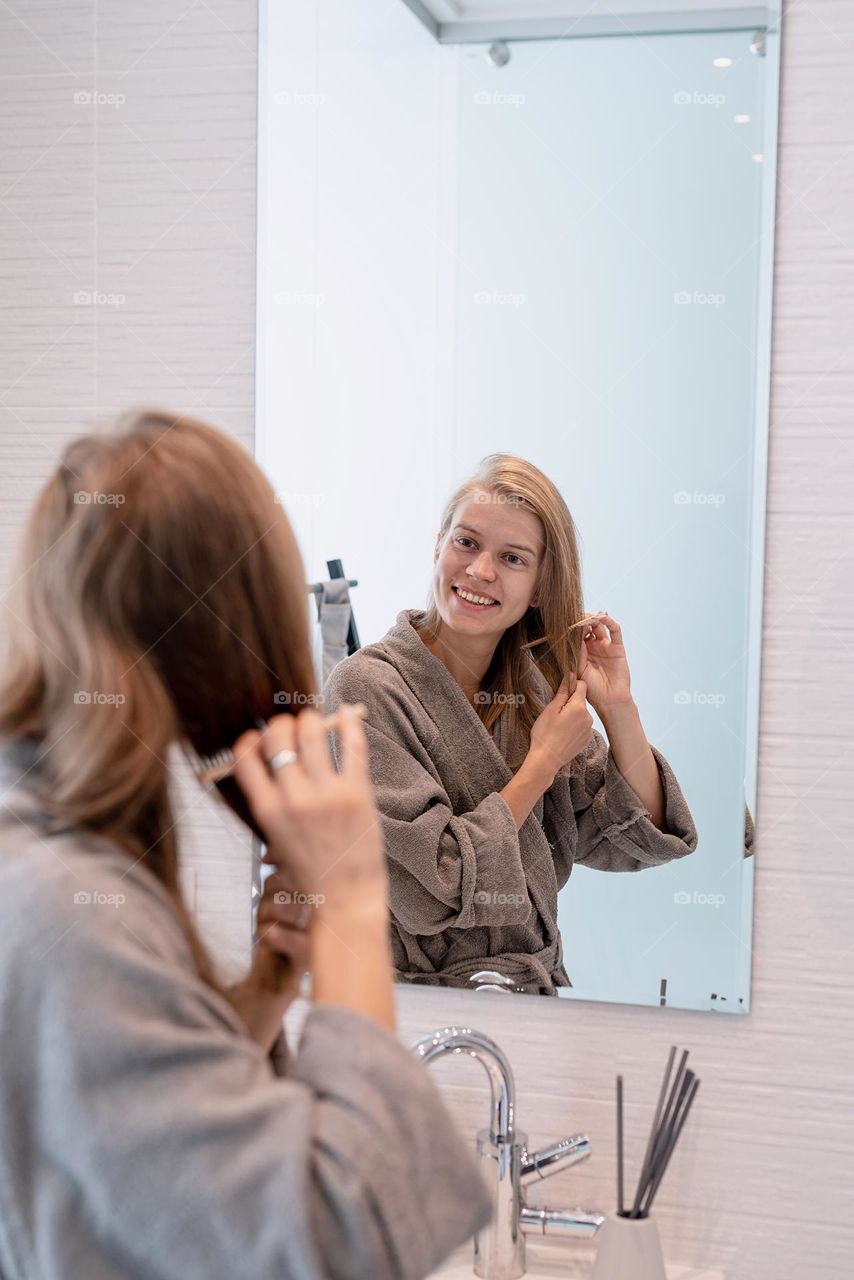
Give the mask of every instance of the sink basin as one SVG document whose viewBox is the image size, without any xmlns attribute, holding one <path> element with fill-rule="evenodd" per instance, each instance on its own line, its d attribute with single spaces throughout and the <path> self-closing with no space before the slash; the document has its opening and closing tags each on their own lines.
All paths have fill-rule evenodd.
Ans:
<svg viewBox="0 0 854 1280">
<path fill-rule="evenodd" d="M 595 1256 L 595 1248 L 576 1242 L 538 1240 L 528 1237 L 526 1243 L 527 1277 L 531 1280 L 588 1280 Z M 429 1280 L 473 1280 L 473 1245 L 469 1242 L 450 1256 L 442 1266 L 430 1275 Z M 725 1280 L 724 1274 L 718 1271 L 671 1264 L 667 1266 L 667 1280 Z"/>
</svg>

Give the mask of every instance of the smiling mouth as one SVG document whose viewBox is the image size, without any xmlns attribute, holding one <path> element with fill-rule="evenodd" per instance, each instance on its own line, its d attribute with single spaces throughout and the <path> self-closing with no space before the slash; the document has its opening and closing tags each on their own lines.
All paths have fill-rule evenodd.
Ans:
<svg viewBox="0 0 854 1280">
<path fill-rule="evenodd" d="M 485 609 L 486 608 L 499 605 L 499 602 L 490 597 L 485 596 L 467 590 L 460 587 L 456 584 L 452 584 L 451 589 L 459 598 L 472 607 Z"/>
</svg>

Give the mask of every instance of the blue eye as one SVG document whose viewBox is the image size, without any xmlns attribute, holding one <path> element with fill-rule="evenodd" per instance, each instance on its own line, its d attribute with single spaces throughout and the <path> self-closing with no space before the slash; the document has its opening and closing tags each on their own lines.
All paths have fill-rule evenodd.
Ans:
<svg viewBox="0 0 854 1280">
<path fill-rule="evenodd" d="M 527 563 L 524 559 L 515 553 L 506 553 L 508 558 L 515 562 L 514 567 L 526 567 Z M 458 535 L 454 540 L 459 545 L 467 544 L 474 548 L 474 540 L 463 535 Z M 465 549 L 469 549 L 468 545 Z"/>
</svg>

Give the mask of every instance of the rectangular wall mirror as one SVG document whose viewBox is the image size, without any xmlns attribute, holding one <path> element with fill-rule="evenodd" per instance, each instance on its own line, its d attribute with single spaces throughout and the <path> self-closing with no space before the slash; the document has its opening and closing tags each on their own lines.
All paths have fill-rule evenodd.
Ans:
<svg viewBox="0 0 854 1280">
<path fill-rule="evenodd" d="M 668 764 L 697 833 L 693 849 L 643 846 L 629 811 L 592 802 L 576 821 L 593 853 L 556 873 L 556 906 L 537 906 L 546 977 L 489 950 L 501 913 L 459 912 L 446 900 L 447 936 L 428 909 L 420 926 L 415 901 L 431 892 L 424 876 L 401 910 L 398 944 L 402 980 L 583 999 L 745 1014 L 749 1008 L 756 792 L 780 26 L 779 5 L 557 4 L 330 0 L 288 6 L 261 0 L 259 85 L 257 454 L 287 510 L 302 549 L 308 582 L 327 580 L 329 560 L 342 560 L 361 649 L 382 642 L 404 611 L 424 611 L 437 569 L 433 556 L 445 503 L 488 455 L 507 454 L 532 464 L 558 489 L 577 531 L 584 613 L 607 612 L 619 625 L 644 734 Z M 448 697 L 442 747 L 472 761 L 472 795 L 449 801 L 457 817 L 479 805 L 491 743 L 478 737 L 477 709 Z M 452 544 L 458 569 L 486 600 L 490 581 L 505 591 L 518 564 L 485 539 Z M 498 860 L 508 812 L 503 829 L 473 857 Z M 396 813 L 386 836 L 406 843 L 405 814 Z M 459 624 L 467 636 L 485 624 L 474 612 Z M 596 732 L 608 743 L 605 717 L 591 707 Z"/>
</svg>

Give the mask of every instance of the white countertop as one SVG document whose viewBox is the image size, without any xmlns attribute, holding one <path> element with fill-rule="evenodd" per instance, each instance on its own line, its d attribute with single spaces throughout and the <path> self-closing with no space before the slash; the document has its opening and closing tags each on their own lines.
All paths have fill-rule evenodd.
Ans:
<svg viewBox="0 0 854 1280">
<path fill-rule="evenodd" d="M 527 1277 L 531 1280 L 586 1280 L 590 1273 L 595 1255 L 595 1248 L 579 1241 L 549 1241 L 529 1238 L 526 1242 Z M 431 1274 L 428 1280 L 470 1280 L 473 1276 L 473 1245 L 470 1241 L 453 1253 L 442 1266 Z M 722 1272 L 695 1268 L 683 1265 L 667 1264 L 667 1280 L 726 1280 Z"/>
</svg>

